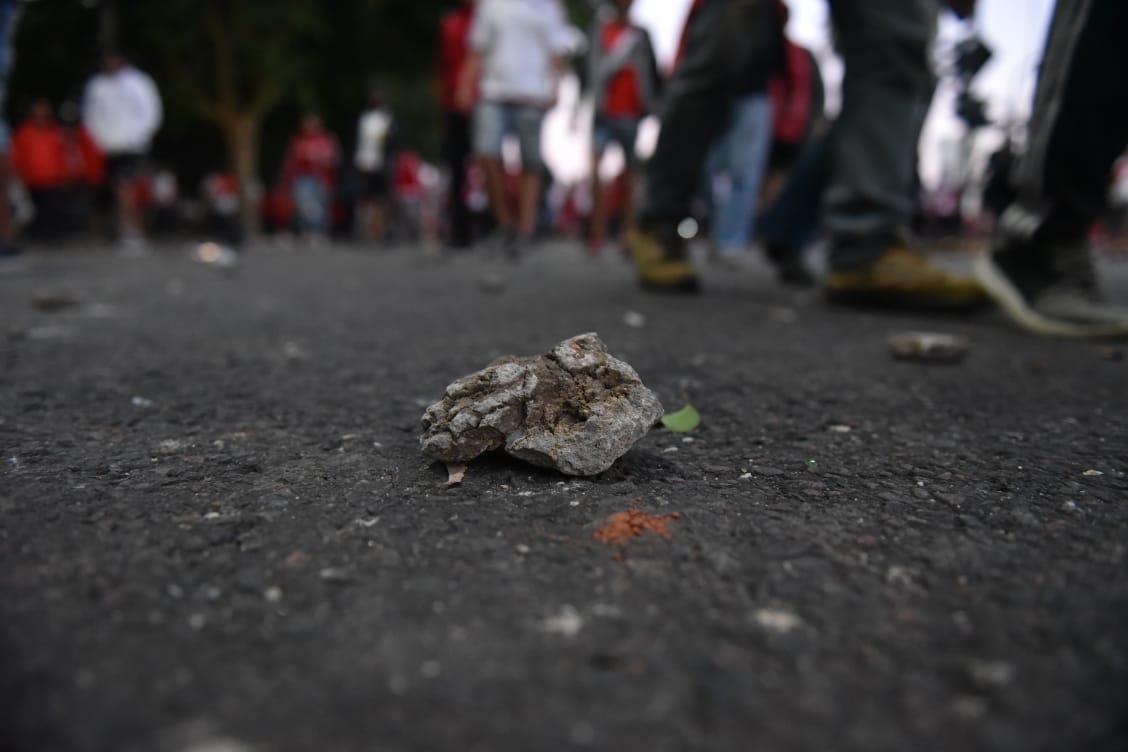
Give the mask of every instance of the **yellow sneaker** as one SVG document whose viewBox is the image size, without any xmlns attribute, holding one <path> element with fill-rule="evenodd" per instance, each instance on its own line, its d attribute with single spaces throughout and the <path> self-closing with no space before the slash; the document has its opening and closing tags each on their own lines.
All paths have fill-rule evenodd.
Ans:
<svg viewBox="0 0 1128 752">
<path fill-rule="evenodd" d="M 989 298 L 975 279 L 950 273 L 934 265 L 923 253 L 901 246 L 894 246 L 868 265 L 856 270 L 832 272 L 828 279 L 826 293 L 830 302 L 849 305 L 934 309 L 968 309 L 989 303 Z"/>
<path fill-rule="evenodd" d="M 675 232 L 661 233 L 635 227 L 627 233 L 627 246 L 638 273 L 641 286 L 648 291 L 692 293 L 700 291 L 700 283 L 696 271 L 686 259 L 682 240 Z"/>
</svg>

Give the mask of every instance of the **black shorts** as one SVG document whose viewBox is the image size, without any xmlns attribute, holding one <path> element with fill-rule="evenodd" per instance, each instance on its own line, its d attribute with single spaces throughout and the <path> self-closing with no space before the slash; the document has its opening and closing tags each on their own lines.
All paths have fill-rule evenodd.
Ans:
<svg viewBox="0 0 1128 752">
<path fill-rule="evenodd" d="M 140 154 L 116 154 L 107 156 L 106 161 L 107 179 L 110 184 L 116 184 L 133 180 L 143 172 L 145 167 L 145 156 Z"/>
<path fill-rule="evenodd" d="M 388 177 L 386 172 L 382 170 L 378 171 L 359 172 L 360 194 L 362 198 L 373 199 L 377 199 L 386 198 L 389 194 L 390 187 Z"/>
</svg>

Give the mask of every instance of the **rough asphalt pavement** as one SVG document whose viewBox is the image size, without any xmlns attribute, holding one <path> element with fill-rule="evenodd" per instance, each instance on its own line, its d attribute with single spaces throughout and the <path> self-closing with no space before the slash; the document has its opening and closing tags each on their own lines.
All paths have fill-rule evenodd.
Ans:
<svg viewBox="0 0 1128 752">
<path fill-rule="evenodd" d="M 42 254 L 30 274 L 0 278 L 0 749 L 12 752 L 67 750 L 184 752 L 406 750 L 1122 750 L 1128 729 L 1128 365 L 1115 345 L 1037 340 L 1014 330 L 996 313 L 958 319 L 841 311 L 775 286 L 766 273 L 715 275 L 700 299 L 668 300 L 638 293 L 620 260 L 586 261 L 574 249 L 550 248 L 515 269 L 498 266 L 486 280 L 476 258 L 438 265 L 415 252 L 256 253 L 235 274 L 197 265 L 178 249 L 136 261 L 95 253 Z M 598 332 L 674 410 L 688 398 L 704 416 L 699 430 L 684 436 L 656 429 L 610 471 L 593 479 L 569 479 L 501 458 L 474 463 L 462 487 L 445 489 L 446 472 L 418 453 L 418 418 L 448 382 L 506 353 L 533 354 L 585 330 Z M 910 328 L 966 334 L 974 349 L 961 365 L 931 366 L 891 360 L 885 339 Z M 637 506 L 656 514 L 680 513 L 668 542 L 650 533 L 616 550 L 592 536 L 609 515 Z M 1128 299 L 1128 261 L 1108 262 L 1118 298 Z"/>
</svg>

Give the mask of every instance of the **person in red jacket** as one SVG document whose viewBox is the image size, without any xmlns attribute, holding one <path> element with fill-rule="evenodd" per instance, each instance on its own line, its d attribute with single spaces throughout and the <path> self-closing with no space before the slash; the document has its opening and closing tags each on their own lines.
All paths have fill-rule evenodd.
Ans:
<svg viewBox="0 0 1128 752">
<path fill-rule="evenodd" d="M 12 138 L 10 155 L 14 172 L 27 190 L 35 210 L 35 218 L 29 230 L 31 234 L 42 237 L 53 237 L 57 233 L 69 175 L 67 155 L 67 139 L 63 128 L 55 121 L 51 105 L 46 99 L 37 99 L 31 105 L 28 116 L 16 130 Z"/>
<path fill-rule="evenodd" d="M 626 169 L 614 188 L 623 198 L 624 217 L 630 217 L 634 183 L 638 179 L 636 145 L 641 120 L 656 110 L 662 84 L 650 36 L 644 28 L 632 22 L 630 16 L 632 0 L 617 0 L 598 15 L 590 33 L 586 88 L 590 91 L 595 111 L 592 132 L 592 214 L 589 249 L 597 253 L 606 241 L 610 212 L 599 168 L 607 148 L 616 143 L 623 153 Z"/>
<path fill-rule="evenodd" d="M 331 228 L 332 208 L 337 180 L 337 172 L 340 161 L 340 149 L 336 137 L 324 127 L 320 116 L 315 113 L 307 113 L 303 118 L 300 130 L 290 142 L 282 175 L 282 183 L 290 189 L 295 205 L 297 229 L 313 243 L 320 244 L 326 241 Z"/>
<path fill-rule="evenodd" d="M 465 200 L 467 169 L 472 150 L 470 117 L 472 109 L 459 102 L 458 91 L 468 56 L 468 39 L 473 20 L 475 0 L 460 0 L 458 7 L 442 17 L 439 32 L 440 101 L 444 116 L 444 133 L 443 156 L 448 168 L 450 179 L 447 200 L 447 235 L 449 246 L 463 248 L 470 246 L 470 213 Z"/>
</svg>

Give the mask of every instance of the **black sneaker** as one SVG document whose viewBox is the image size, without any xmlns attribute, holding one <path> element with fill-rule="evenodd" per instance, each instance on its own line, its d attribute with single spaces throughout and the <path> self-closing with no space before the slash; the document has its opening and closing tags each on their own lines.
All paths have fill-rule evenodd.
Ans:
<svg viewBox="0 0 1128 752">
<path fill-rule="evenodd" d="M 784 285 L 798 287 L 812 287 L 816 282 L 816 278 L 805 265 L 801 254 L 798 250 L 771 243 L 765 250 L 767 256 L 775 268 L 778 280 Z"/>
<path fill-rule="evenodd" d="M 1023 328 L 1040 335 L 1064 337 L 1111 337 L 1128 336 L 1128 308 L 1110 303 L 1100 290 L 1092 260 L 1087 248 L 1077 247 L 1050 249 L 1019 243 L 1002 242 L 976 259 L 974 270 L 975 277 L 990 296 L 1013 321 Z"/>
</svg>

